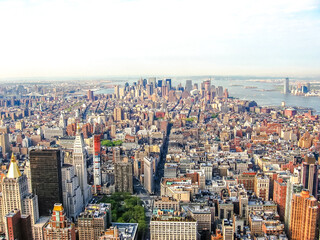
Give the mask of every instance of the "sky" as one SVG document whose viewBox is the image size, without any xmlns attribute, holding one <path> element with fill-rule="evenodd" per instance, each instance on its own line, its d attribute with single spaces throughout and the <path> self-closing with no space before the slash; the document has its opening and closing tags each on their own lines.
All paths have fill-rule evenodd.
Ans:
<svg viewBox="0 0 320 240">
<path fill-rule="evenodd" d="M 0 0 L 0 78 L 39 77 L 141 76 L 148 75 L 186 76 L 191 75 L 245 75 L 268 76 L 320 76 L 320 0 L 185 0 L 35 0 Z"/>
</svg>

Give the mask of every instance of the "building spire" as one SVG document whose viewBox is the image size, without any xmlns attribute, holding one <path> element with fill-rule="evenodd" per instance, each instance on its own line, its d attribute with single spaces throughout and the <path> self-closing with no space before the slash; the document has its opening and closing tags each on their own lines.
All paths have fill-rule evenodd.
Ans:
<svg viewBox="0 0 320 240">
<path fill-rule="evenodd" d="M 19 169 L 18 165 L 16 161 L 16 159 L 13 153 L 12 154 L 12 155 L 9 168 L 7 175 L 7 178 L 17 178 L 21 176 L 21 173 Z"/>
<path fill-rule="evenodd" d="M 76 132 L 78 134 L 80 134 L 80 123 L 77 123 Z"/>
</svg>

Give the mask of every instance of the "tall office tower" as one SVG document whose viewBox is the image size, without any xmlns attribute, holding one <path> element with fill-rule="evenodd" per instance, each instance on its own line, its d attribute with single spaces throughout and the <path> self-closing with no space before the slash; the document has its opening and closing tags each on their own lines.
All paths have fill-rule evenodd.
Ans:
<svg viewBox="0 0 320 240">
<path fill-rule="evenodd" d="M 132 163 L 128 162 L 115 162 L 114 166 L 115 180 L 115 191 L 118 192 L 128 192 L 132 194 L 133 192 L 133 180 L 132 167 Z"/>
<path fill-rule="evenodd" d="M 146 190 L 150 193 L 153 193 L 154 191 L 154 182 L 153 169 L 154 159 L 151 157 L 144 157 L 144 186 Z"/>
<path fill-rule="evenodd" d="M 32 236 L 31 225 L 30 216 L 28 215 L 21 215 L 21 214 L 20 210 L 16 209 L 11 211 L 5 216 L 6 230 L 6 235 L 8 240 L 33 240 Z"/>
<path fill-rule="evenodd" d="M 316 238 L 317 227 L 318 213 L 318 207 L 316 198 L 309 194 L 308 190 L 304 190 L 300 193 L 293 194 L 291 204 L 291 217 L 289 227 L 289 234 L 292 240 L 299 240 L 303 239 L 308 240 L 312 240 Z"/>
<path fill-rule="evenodd" d="M 80 127 L 78 124 L 77 128 L 77 132 L 76 137 L 74 143 L 73 164 L 73 167 L 74 165 L 76 172 L 77 177 L 78 175 L 79 183 L 82 192 L 83 200 L 84 205 L 86 205 L 89 201 L 91 197 L 91 189 L 87 181 L 87 159 L 85 145 L 82 133 L 80 133 Z"/>
<path fill-rule="evenodd" d="M 255 177 L 254 187 L 254 191 L 257 197 L 261 198 L 266 201 L 270 200 L 269 199 L 269 181 L 270 181 L 269 177 L 265 176 L 266 175 L 257 174 Z"/>
<path fill-rule="evenodd" d="M 223 97 L 223 87 L 222 86 L 218 86 L 216 90 L 217 96 L 219 97 Z"/>
<path fill-rule="evenodd" d="M 166 81 L 165 82 L 168 87 L 168 91 L 170 91 L 172 88 L 171 79 L 166 79 Z"/>
<path fill-rule="evenodd" d="M 30 161 L 28 160 L 27 159 L 24 170 L 24 174 L 26 175 L 28 183 L 28 191 L 31 192 L 32 192 L 31 176 L 31 172 Z"/>
<path fill-rule="evenodd" d="M 289 181 L 287 183 L 286 203 L 285 212 L 285 219 L 284 217 L 285 229 L 288 234 L 289 228 L 289 224 L 291 216 L 291 203 L 293 195 L 294 194 L 300 193 L 303 189 L 303 185 L 301 184 L 299 184 L 299 177 L 297 176 L 291 176 Z"/>
<path fill-rule="evenodd" d="M 153 85 L 151 84 L 147 84 L 146 87 L 147 96 L 149 97 L 150 96 L 153 94 Z"/>
<path fill-rule="evenodd" d="M 169 88 L 167 84 L 163 84 L 165 85 L 162 85 L 161 90 L 162 97 L 168 96 L 169 94 Z"/>
<path fill-rule="evenodd" d="M 309 81 L 307 84 L 307 91 L 310 92 L 311 90 L 311 85 Z"/>
<path fill-rule="evenodd" d="M 211 82 L 211 80 L 208 80 L 204 81 L 204 87 L 205 91 L 206 91 L 210 92 Z"/>
<path fill-rule="evenodd" d="M 192 89 L 192 80 L 186 80 L 185 91 L 186 91 L 190 92 Z"/>
<path fill-rule="evenodd" d="M 52 210 L 53 205 L 57 202 L 63 202 L 62 193 L 61 165 L 61 154 L 60 150 L 38 150 L 32 149 L 29 154 L 30 159 L 31 175 L 32 192 L 38 195 L 39 211 L 40 216 L 48 216 Z"/>
<path fill-rule="evenodd" d="M 76 236 L 75 225 L 68 220 L 65 213 L 64 214 L 64 209 L 61 203 L 58 203 L 54 204 L 53 212 L 50 220 L 43 228 L 44 240 L 76 240 Z"/>
<path fill-rule="evenodd" d="M 100 156 L 101 150 L 100 135 L 94 135 L 94 148 L 93 165 L 93 169 L 94 183 L 94 187 L 95 193 L 99 193 L 101 189 L 101 169 Z"/>
<path fill-rule="evenodd" d="M 123 110 L 122 107 L 117 107 L 115 108 L 114 109 L 114 121 L 117 121 L 118 122 L 123 120 L 124 118 Z"/>
<path fill-rule="evenodd" d="M 75 220 L 79 215 L 82 211 L 84 207 L 83 200 L 82 192 L 80 187 L 79 182 L 78 176 L 75 175 L 75 167 L 72 165 L 68 164 L 64 164 L 62 167 L 62 181 L 63 203 L 64 207 L 68 218 Z"/>
<path fill-rule="evenodd" d="M 88 90 L 87 97 L 88 100 L 90 101 L 94 101 L 95 100 L 94 96 L 94 92 L 92 90 Z"/>
<path fill-rule="evenodd" d="M 120 95 L 119 88 L 120 86 L 119 85 L 115 85 L 114 88 L 114 93 L 116 98 L 119 99 Z"/>
<path fill-rule="evenodd" d="M 188 240 L 198 240 L 197 225 L 197 221 L 190 217 L 174 217 L 170 218 L 164 217 L 158 216 L 160 217 L 152 217 L 150 224 L 150 239 L 155 240 L 171 239 Z"/>
<path fill-rule="evenodd" d="M 152 84 L 154 89 L 155 88 L 157 87 L 156 78 L 154 77 L 148 79 L 148 84 Z"/>
<path fill-rule="evenodd" d="M 158 82 L 157 86 L 161 88 L 163 83 L 163 80 L 158 80 Z"/>
<path fill-rule="evenodd" d="M 318 182 L 319 182 L 318 175 L 319 170 L 318 169 L 319 165 L 311 163 L 305 162 L 303 162 L 302 167 L 302 171 L 301 175 L 302 181 L 301 181 L 304 187 L 305 188 L 309 190 L 310 194 L 314 196 L 314 197 L 318 197 L 318 187 L 319 189 Z"/>
<path fill-rule="evenodd" d="M 28 194 L 28 186 L 27 177 L 23 174 L 21 174 L 14 155 L 12 154 L 11 160 L 8 172 L 6 176 L 1 183 L 2 194 L 1 203 L 2 213 L 2 218 L 0 219 L 1 223 L 5 223 L 3 218 L 7 214 L 13 210 L 17 209 L 23 211 L 23 200 Z"/>
<path fill-rule="evenodd" d="M 6 156 L 4 155 L 10 152 L 10 150 L 9 135 L 7 133 L 4 133 L 0 134 L 0 145 L 2 149 L 2 152 L 3 156 Z"/>
<path fill-rule="evenodd" d="M 290 93 L 289 86 L 289 78 L 286 78 L 284 81 L 284 94 Z"/>
<path fill-rule="evenodd" d="M 111 223 L 111 204 L 108 204 L 103 203 L 99 204 L 90 204 L 88 205 L 83 213 L 81 213 L 78 219 L 78 224 L 79 240 L 98 239 L 101 235 L 101 234 Z"/>
</svg>

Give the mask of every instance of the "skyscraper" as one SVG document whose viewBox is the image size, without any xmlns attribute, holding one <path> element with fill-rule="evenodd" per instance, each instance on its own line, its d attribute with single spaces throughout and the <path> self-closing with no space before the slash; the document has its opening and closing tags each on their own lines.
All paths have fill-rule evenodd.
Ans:
<svg viewBox="0 0 320 240">
<path fill-rule="evenodd" d="M 152 84 L 154 89 L 156 86 L 157 88 L 156 84 L 157 86 L 156 79 L 155 77 L 152 77 L 148 79 L 148 84 Z"/>
<path fill-rule="evenodd" d="M 114 109 L 114 121 L 117 121 L 118 122 L 123 120 L 124 118 L 123 109 L 121 107 L 117 107 L 115 108 Z"/>
<path fill-rule="evenodd" d="M 95 100 L 94 97 L 94 92 L 92 90 L 88 90 L 87 99 L 90 101 L 94 101 Z"/>
<path fill-rule="evenodd" d="M 166 81 L 165 82 L 168 87 L 168 91 L 170 91 L 172 88 L 171 79 L 166 79 Z"/>
<path fill-rule="evenodd" d="M 115 191 L 118 192 L 128 192 L 133 193 L 133 180 L 132 167 L 132 163 L 128 162 L 115 162 L 114 166 L 115 178 Z"/>
<path fill-rule="evenodd" d="M 6 154 L 10 152 L 9 138 L 9 135 L 7 133 L 3 133 L 1 134 L 0 135 L 0 145 L 2 149 L 2 153 L 4 157 L 5 155 Z"/>
<path fill-rule="evenodd" d="M 44 235 L 44 240 L 76 240 L 76 235 L 75 228 L 74 224 L 69 221 L 68 220 L 65 213 L 64 214 L 64 209 L 61 203 L 56 203 L 58 204 L 54 204 L 53 212 L 50 221 L 45 225 L 43 229 Z"/>
<path fill-rule="evenodd" d="M 29 190 L 27 177 L 25 174 L 21 174 L 14 155 L 12 154 L 9 170 L 7 176 L 3 180 L 1 184 L 2 192 L 1 204 L 2 208 L 2 212 L 0 212 L 0 225 L 2 225 L 4 220 L 3 217 L 11 211 L 16 209 L 20 210 L 22 214 L 27 215 L 31 215 L 29 220 L 32 227 L 39 218 L 38 196 L 28 192 Z"/>
<path fill-rule="evenodd" d="M 186 91 L 190 92 L 192 89 L 192 80 L 186 80 L 185 91 Z"/>
<path fill-rule="evenodd" d="M 289 181 L 287 181 L 287 188 L 286 199 L 285 216 L 284 220 L 285 224 L 285 228 L 288 233 L 289 229 L 289 224 L 291 216 L 291 203 L 293 195 L 294 194 L 302 192 L 303 186 L 302 184 L 299 184 L 299 177 L 297 176 L 291 176 Z"/>
<path fill-rule="evenodd" d="M 81 126 L 77 125 L 77 132 L 76 137 L 74 143 L 73 164 L 75 168 L 80 184 L 79 183 L 82 193 L 83 199 L 83 203 L 86 205 L 89 201 L 91 197 L 91 189 L 87 181 L 87 159 L 85 145 L 82 133 L 80 133 L 80 127 Z"/>
<path fill-rule="evenodd" d="M 66 128 L 67 124 L 67 122 L 65 118 L 64 113 L 61 113 L 59 121 L 59 127 L 62 128 Z"/>
<path fill-rule="evenodd" d="M 289 78 L 286 78 L 284 81 L 284 94 L 290 93 L 289 86 Z"/>
<path fill-rule="evenodd" d="M 291 203 L 291 217 L 289 227 L 289 234 L 292 240 L 299 240 L 303 239 L 307 240 L 311 240 L 315 239 L 317 230 L 318 211 L 317 200 L 306 190 L 304 190 L 300 193 L 294 194 Z"/>
<path fill-rule="evenodd" d="M 151 157 L 144 157 L 144 184 L 145 188 L 149 193 L 153 193 L 154 191 L 154 184 L 153 169 L 154 159 Z"/>
<path fill-rule="evenodd" d="M 32 192 L 38 195 L 39 211 L 40 215 L 45 216 L 49 215 L 55 203 L 63 201 L 62 192 L 61 164 L 61 154 L 60 150 L 34 150 L 36 149 L 30 151 L 30 158 L 31 176 Z"/>
<path fill-rule="evenodd" d="M 146 87 L 147 96 L 149 97 L 150 96 L 153 94 L 153 85 L 151 84 L 147 84 Z"/>
<path fill-rule="evenodd" d="M 301 181 L 305 189 L 308 189 L 311 195 L 312 195 L 315 197 L 317 197 L 318 193 L 318 187 L 319 189 L 318 182 L 318 169 L 319 165 L 307 162 L 303 162 L 302 167 L 301 177 L 302 179 Z"/>
<path fill-rule="evenodd" d="M 94 147 L 93 162 L 93 166 L 94 184 L 94 188 L 96 193 L 98 193 L 101 189 L 101 175 L 100 156 L 101 148 L 100 139 L 100 135 L 94 135 L 93 139 L 94 141 Z"/>
<path fill-rule="evenodd" d="M 23 174 L 21 174 L 14 155 L 12 154 L 11 160 L 8 172 L 6 176 L 2 181 L 1 185 L 2 193 L 1 203 L 2 213 L 2 217 L 0 220 L 2 223 L 6 219 L 3 219 L 8 213 L 16 209 L 23 211 L 23 202 L 24 198 L 28 195 L 28 186 L 27 177 Z"/>
<path fill-rule="evenodd" d="M 114 93 L 116 98 L 118 99 L 120 95 L 119 89 L 119 85 L 115 85 L 114 88 Z"/>
<path fill-rule="evenodd" d="M 83 200 L 82 192 L 80 187 L 79 182 L 78 176 L 75 175 L 75 167 L 72 165 L 68 164 L 64 164 L 62 167 L 62 184 L 63 198 L 63 202 L 64 208 L 68 218 L 75 219 L 77 218 L 82 211 L 84 207 Z"/>
</svg>

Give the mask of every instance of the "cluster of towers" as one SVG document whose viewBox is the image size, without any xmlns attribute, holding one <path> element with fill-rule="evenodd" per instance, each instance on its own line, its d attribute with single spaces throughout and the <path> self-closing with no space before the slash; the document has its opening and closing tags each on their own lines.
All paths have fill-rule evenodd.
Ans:
<svg viewBox="0 0 320 240">
<path fill-rule="evenodd" d="M 13 236 L 18 237 L 23 226 L 32 229 L 33 239 L 42 239 L 43 235 L 42 227 L 39 229 L 36 227 L 43 216 L 49 218 L 52 214 L 52 210 L 56 217 L 60 215 L 65 218 L 76 219 L 84 209 L 91 199 L 92 191 L 87 179 L 87 154 L 83 137 L 78 126 L 76 137 L 74 143 L 74 150 L 72 164 L 63 164 L 63 152 L 58 149 L 32 149 L 29 154 L 30 160 L 27 164 L 23 173 L 20 172 L 15 156 L 12 155 L 7 175 L 3 179 L 1 185 L 2 190 L 0 216 L 0 231 L 5 232 L 8 239 Z M 94 190 L 99 192 L 101 184 L 100 163 L 100 137 L 94 136 Z M 19 231 L 12 232 L 9 227 L 15 222 L 21 222 Z M 65 222 L 65 225 L 71 228 L 72 232 L 74 231 L 73 227 Z M 50 220 L 48 224 L 57 224 Z"/>
</svg>

